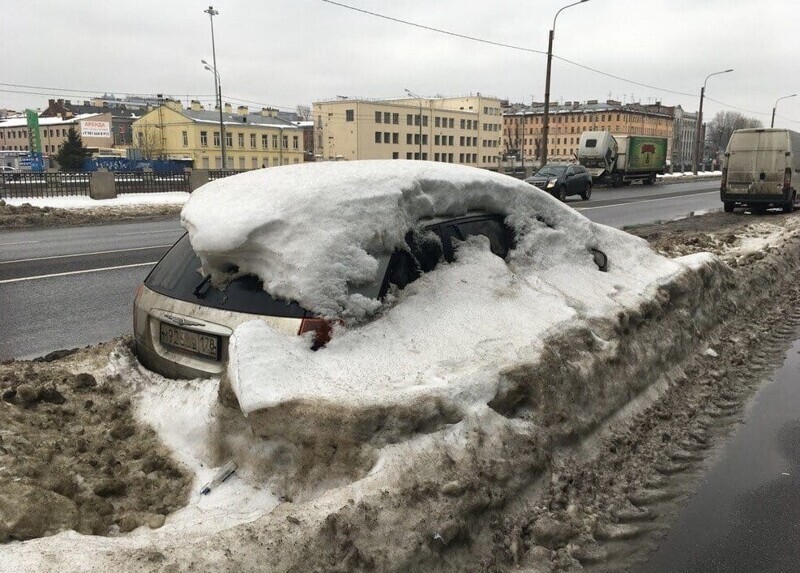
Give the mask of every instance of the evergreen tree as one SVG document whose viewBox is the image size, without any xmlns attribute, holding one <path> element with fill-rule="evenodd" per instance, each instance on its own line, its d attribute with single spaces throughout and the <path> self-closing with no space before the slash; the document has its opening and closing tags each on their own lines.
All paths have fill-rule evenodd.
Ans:
<svg viewBox="0 0 800 573">
<path fill-rule="evenodd" d="M 91 154 L 84 146 L 82 140 L 74 128 L 70 127 L 68 131 L 66 140 L 57 153 L 56 158 L 60 166 L 61 170 L 78 170 L 82 168 L 85 160 Z"/>
</svg>

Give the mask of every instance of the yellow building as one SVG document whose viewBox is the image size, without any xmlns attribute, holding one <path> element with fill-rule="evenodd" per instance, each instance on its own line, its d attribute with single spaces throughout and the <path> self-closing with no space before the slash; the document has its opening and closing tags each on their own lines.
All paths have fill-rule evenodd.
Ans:
<svg viewBox="0 0 800 573">
<path fill-rule="evenodd" d="M 584 103 L 566 102 L 561 105 L 551 105 L 549 113 L 548 161 L 565 161 L 574 160 L 578 151 L 581 134 L 585 131 L 608 131 L 616 135 L 647 135 L 668 137 L 667 157 L 671 157 L 671 148 L 673 139 L 674 119 L 668 108 L 658 105 L 624 104 L 610 99 L 605 102 L 590 100 Z M 522 153 L 527 161 L 540 157 L 541 136 L 543 117 L 543 104 L 534 104 L 534 106 L 505 111 L 503 119 L 503 152 Z"/>
<path fill-rule="evenodd" d="M 165 104 L 147 113 L 133 123 L 133 147 L 139 150 L 144 158 L 192 159 L 196 168 L 222 169 L 221 142 L 219 124 L 219 110 L 206 110 L 198 101 L 193 101 L 190 108 L 185 108 L 178 102 L 168 100 Z M 300 163 L 304 160 L 302 130 L 291 123 L 277 117 L 277 110 L 265 108 L 258 113 L 250 113 L 247 107 L 240 106 L 234 114 L 230 104 L 225 104 L 223 111 L 223 119 L 226 142 L 226 169 L 252 169 Z"/>
<path fill-rule="evenodd" d="M 314 147 L 317 158 L 323 160 L 387 159 L 418 159 L 461 164 L 492 169 L 498 169 L 502 142 L 502 111 L 499 99 L 477 95 L 468 97 L 385 100 L 342 99 L 313 103 L 313 111 L 315 140 Z"/>
</svg>

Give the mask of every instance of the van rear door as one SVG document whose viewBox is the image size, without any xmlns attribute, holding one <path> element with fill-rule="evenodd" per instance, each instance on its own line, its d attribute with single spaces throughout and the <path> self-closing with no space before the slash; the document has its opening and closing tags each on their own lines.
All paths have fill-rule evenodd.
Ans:
<svg viewBox="0 0 800 573">
<path fill-rule="evenodd" d="M 727 183 L 730 194 L 769 195 L 780 195 L 782 192 L 788 144 L 787 132 L 783 130 L 749 130 L 734 133 L 731 138 L 729 149 Z"/>
</svg>

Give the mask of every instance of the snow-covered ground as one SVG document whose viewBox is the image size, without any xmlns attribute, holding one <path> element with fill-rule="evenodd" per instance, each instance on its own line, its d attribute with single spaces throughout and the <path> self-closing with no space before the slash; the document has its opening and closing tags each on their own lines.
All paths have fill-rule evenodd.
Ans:
<svg viewBox="0 0 800 573">
<path fill-rule="evenodd" d="M 48 207 L 62 209 L 82 209 L 102 207 L 121 207 L 141 205 L 183 205 L 191 195 L 185 192 L 164 192 L 162 193 L 139 193 L 121 194 L 115 198 L 98 200 L 93 199 L 88 196 L 40 197 L 21 197 L 4 198 L 5 202 L 10 205 L 19 206 L 27 203 L 35 207 Z"/>
<path fill-rule="evenodd" d="M 694 254 L 674 261 L 656 253 L 641 239 L 592 223 L 548 195 L 516 180 L 470 168 L 376 161 L 360 173 L 355 162 L 280 168 L 241 175 L 205 185 L 186 205 L 182 218 L 207 269 L 223 281 L 230 264 L 263 277 L 266 290 L 299 301 L 323 314 L 346 319 L 326 348 L 312 354 L 303 338 L 280 336 L 263 323 L 247 323 L 237 330 L 227 377 L 236 400 L 225 399 L 220 381 L 171 381 L 143 371 L 122 348 L 111 359 L 108 375 L 133 385 L 137 413 L 196 475 L 196 491 L 223 462 L 233 458 L 241 469 L 206 498 L 194 493 L 188 507 L 169 517 L 161 530 L 142 529 L 118 538 L 92 538 L 68 532 L 3 548 L 3 560 L 12 570 L 151 571 L 168 568 L 179 570 L 408 570 L 434 562 L 448 547 L 458 547 L 471 536 L 469 523 L 504 507 L 544 471 L 556 445 L 584 436 L 697 346 L 697 338 L 717 323 L 716 305 L 729 304 L 730 270 L 710 254 Z M 504 261 L 490 253 L 486 241 L 478 236 L 461 244 L 455 263 L 443 264 L 378 305 L 349 295 L 347 285 L 375 278 L 377 253 L 402 246 L 405 232 L 421 218 L 463 214 L 472 208 L 501 212 L 518 233 L 517 246 Z M 288 430 L 261 440 L 247 422 L 262 413 L 270 428 Z M 608 254 L 610 271 L 601 273 L 592 261 L 592 247 Z"/>
<path fill-rule="evenodd" d="M 657 175 L 658 178 L 675 178 L 695 176 L 700 177 L 718 177 L 722 175 L 722 171 L 701 171 L 696 174 L 696 176 L 693 172 L 690 171 L 686 172 L 682 172 L 668 173 L 661 175 Z"/>
</svg>

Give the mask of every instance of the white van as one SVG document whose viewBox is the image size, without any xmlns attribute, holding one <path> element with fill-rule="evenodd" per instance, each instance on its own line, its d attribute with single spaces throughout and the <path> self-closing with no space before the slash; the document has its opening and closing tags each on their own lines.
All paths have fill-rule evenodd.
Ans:
<svg viewBox="0 0 800 573">
<path fill-rule="evenodd" d="M 725 212 L 731 212 L 738 206 L 746 206 L 762 211 L 770 207 L 781 207 L 784 212 L 791 212 L 794 208 L 797 197 L 796 187 L 800 181 L 800 133 L 784 129 L 756 128 L 736 130 L 732 135 L 725 156 L 720 192 Z"/>
</svg>

